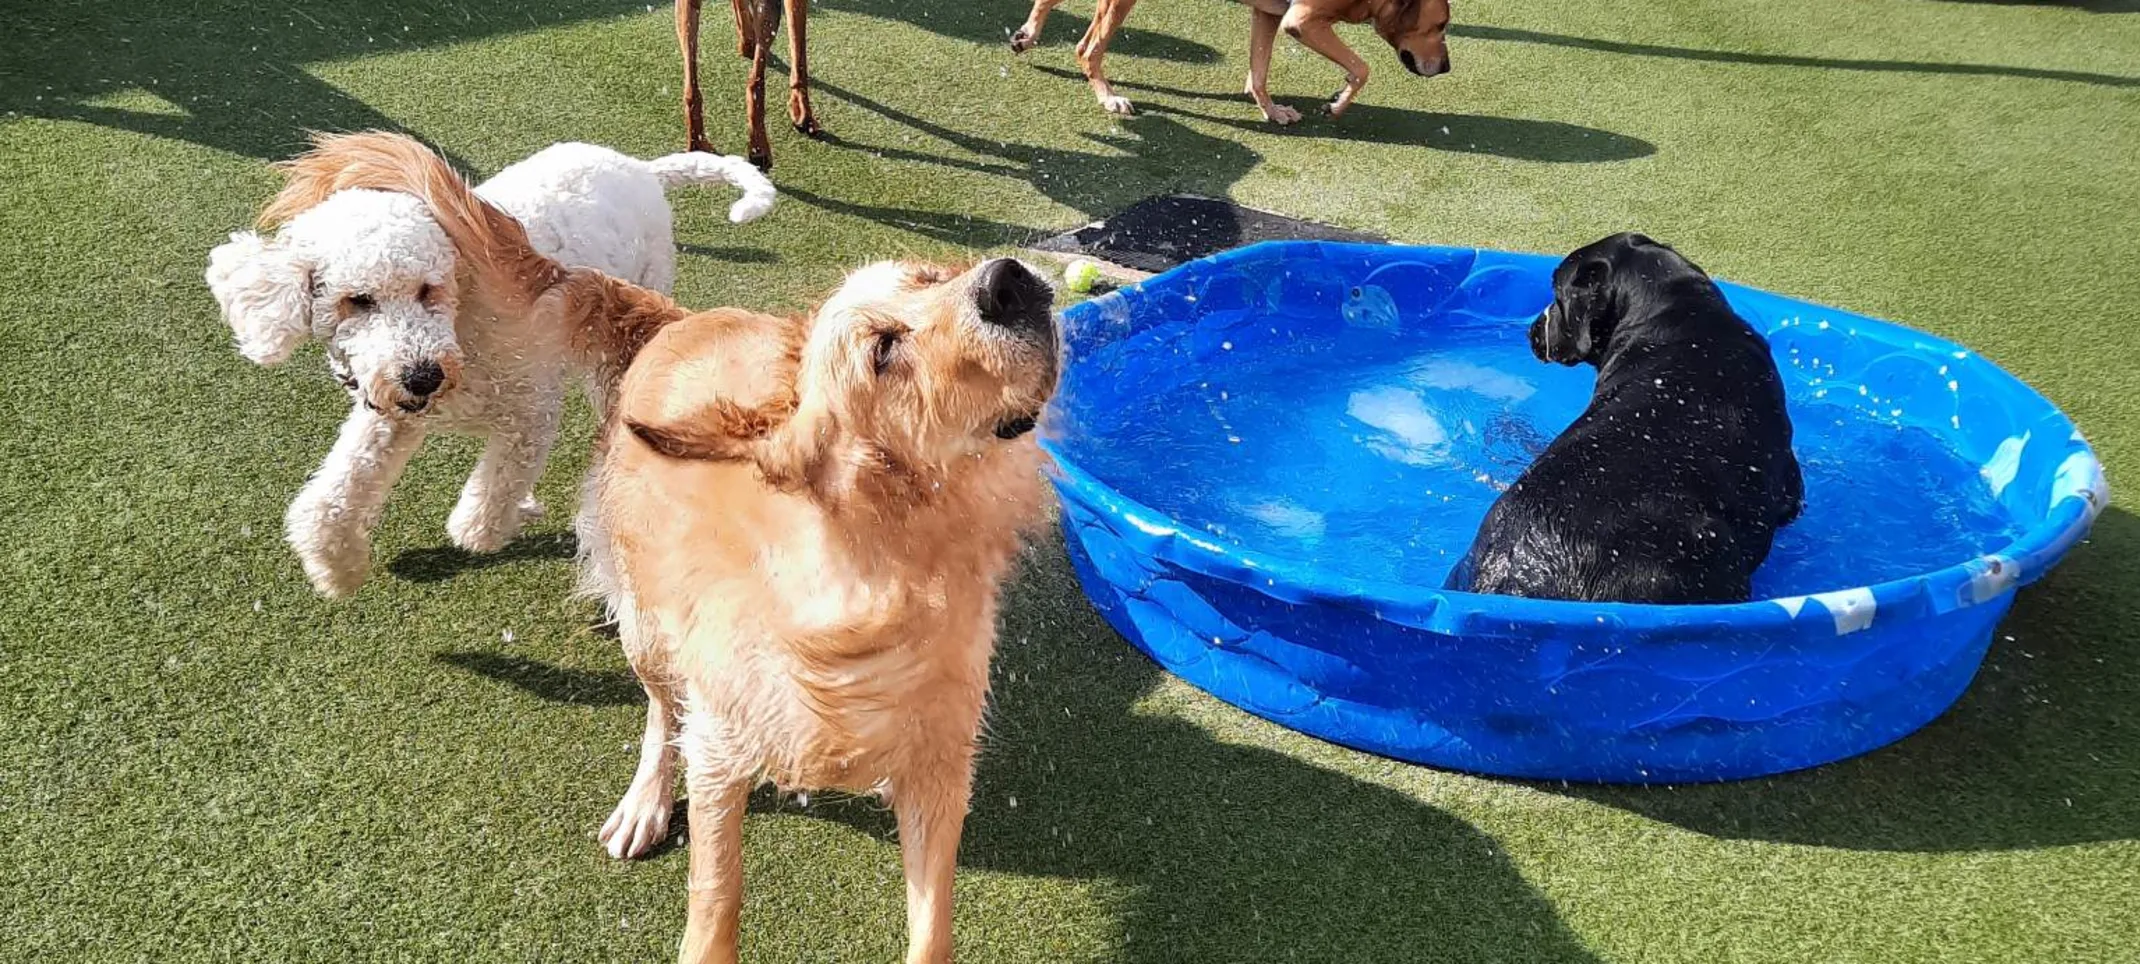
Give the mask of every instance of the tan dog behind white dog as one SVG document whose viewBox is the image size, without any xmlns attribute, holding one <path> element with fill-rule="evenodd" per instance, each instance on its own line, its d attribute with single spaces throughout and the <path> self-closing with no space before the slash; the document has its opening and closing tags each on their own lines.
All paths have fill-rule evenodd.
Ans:
<svg viewBox="0 0 2140 964">
<path fill-rule="evenodd" d="M 539 509 L 531 494 L 557 435 L 569 379 L 576 374 L 597 375 L 592 398 L 599 413 L 621 367 L 604 377 L 593 370 L 599 364 L 554 317 L 533 317 L 473 271 L 422 202 L 406 194 L 349 187 L 340 176 L 353 155 L 375 150 L 433 153 L 405 137 L 376 133 L 319 137 L 313 150 L 282 166 L 290 180 L 260 218 L 276 235 L 239 232 L 213 251 L 206 277 L 245 358 L 266 365 L 279 364 L 307 339 L 323 342 L 330 369 L 351 396 L 351 408 L 331 451 L 286 511 L 286 535 L 318 593 L 342 596 L 360 587 L 369 569 L 370 533 L 407 462 L 431 432 L 477 435 L 488 443 L 446 525 L 453 544 L 477 553 L 501 549 Z M 738 223 L 765 214 L 775 199 L 772 184 L 740 158 L 694 153 L 643 161 L 589 144 L 556 144 L 500 172 L 476 191 L 519 222 L 535 248 L 566 263 L 589 266 L 655 290 L 667 291 L 676 273 L 672 219 L 664 188 L 693 183 L 729 183 L 744 189 L 730 216 Z"/>
<path fill-rule="evenodd" d="M 998 592 L 1025 533 L 1049 517 L 1043 454 L 1029 432 L 1055 388 L 1059 349 L 1050 288 L 1023 263 L 999 258 L 965 271 L 888 261 L 858 271 L 808 320 L 728 309 L 692 314 L 660 295 L 586 269 L 567 269 L 535 252 L 515 221 L 475 195 L 441 158 L 409 142 L 341 155 L 338 186 L 401 191 L 421 200 L 484 284 L 627 369 L 597 446 L 588 580 L 605 596 L 650 703 L 639 771 L 601 835 L 615 855 L 635 856 L 665 835 L 679 755 L 690 785 L 690 910 L 680 960 L 734 962 L 741 895 L 741 823 L 750 789 L 766 779 L 788 788 L 837 788 L 886 795 L 897 815 L 907 884 L 910 962 L 950 961 L 952 888 L 995 637 Z"/>
</svg>

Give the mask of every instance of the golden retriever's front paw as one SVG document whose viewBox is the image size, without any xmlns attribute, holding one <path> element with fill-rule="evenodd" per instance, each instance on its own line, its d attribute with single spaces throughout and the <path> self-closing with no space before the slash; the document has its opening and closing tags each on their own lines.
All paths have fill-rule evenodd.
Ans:
<svg viewBox="0 0 2140 964">
<path fill-rule="evenodd" d="M 607 853 L 615 859 L 632 859 L 643 855 L 666 838 L 673 807 L 673 795 L 666 786 L 655 786 L 653 780 L 645 783 L 635 782 L 600 829 L 598 836 Z"/>
<path fill-rule="evenodd" d="M 1132 103 L 1128 98 L 1117 95 L 1107 95 L 1099 98 L 1099 102 L 1105 111 L 1111 114 L 1123 116 L 1129 116 L 1135 113 Z"/>
<path fill-rule="evenodd" d="M 1023 53 L 1038 45 L 1037 33 L 1028 26 L 1022 26 L 1010 38 L 1010 46 L 1014 53 Z"/>
</svg>

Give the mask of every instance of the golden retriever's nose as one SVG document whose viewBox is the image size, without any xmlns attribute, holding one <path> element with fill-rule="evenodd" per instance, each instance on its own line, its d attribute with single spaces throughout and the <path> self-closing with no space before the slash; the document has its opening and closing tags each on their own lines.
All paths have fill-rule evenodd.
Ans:
<svg viewBox="0 0 2140 964">
<path fill-rule="evenodd" d="M 1052 287 L 1016 259 L 1002 258 L 987 262 L 979 269 L 973 295 L 981 319 L 988 324 L 1017 328 L 1044 327 L 1049 320 L 1054 296 Z"/>
</svg>

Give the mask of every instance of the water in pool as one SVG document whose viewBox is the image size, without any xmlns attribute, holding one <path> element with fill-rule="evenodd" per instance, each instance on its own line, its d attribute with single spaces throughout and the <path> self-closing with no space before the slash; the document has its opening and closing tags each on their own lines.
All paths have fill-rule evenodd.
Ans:
<svg viewBox="0 0 2140 964">
<path fill-rule="evenodd" d="M 1496 325 L 1442 330 L 1431 339 L 1352 327 L 1337 337 L 1227 359 L 1182 384 L 1147 392 L 1062 428 L 1061 443 L 1095 476 L 1128 496 L 1190 525 L 1263 553 L 1305 561 L 1357 579 L 1437 586 L 1468 546 L 1487 507 L 1586 403 L 1595 373 L 1535 361 L 1516 326 Z M 2001 547 L 2021 531 L 1998 507 L 1977 471 L 1924 430 L 1883 423 L 1841 406 L 1793 403 L 1796 446 L 1806 479 L 1806 512 L 1781 533 L 1754 586 L 1759 597 L 1795 595 L 1852 587 L 1937 569 Z"/>
</svg>

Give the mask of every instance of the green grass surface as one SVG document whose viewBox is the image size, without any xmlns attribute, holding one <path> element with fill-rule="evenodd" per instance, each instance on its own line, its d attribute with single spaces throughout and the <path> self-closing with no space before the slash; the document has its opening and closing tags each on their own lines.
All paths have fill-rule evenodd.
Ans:
<svg viewBox="0 0 2140 964">
<path fill-rule="evenodd" d="M 684 909 L 682 848 L 630 865 L 604 858 L 591 835 L 629 778 L 641 709 L 620 654 L 571 600 L 566 525 L 589 429 L 580 410 L 541 488 L 553 514 L 504 556 L 476 560 L 447 548 L 442 525 L 474 447 L 434 442 L 389 503 L 370 586 L 343 605 L 313 599 L 278 534 L 282 509 L 324 451 L 345 406 L 313 349 L 273 372 L 239 360 L 200 280 L 208 248 L 247 222 L 306 128 L 404 127 L 486 174 L 557 139 L 593 140 L 651 156 L 681 143 L 669 12 L 614 0 L 96 4 L 76 0 L 11 8 L 0 38 L 0 837 L 0 960 L 653 960 L 672 955 Z M 812 33 L 826 143 L 775 130 L 783 203 L 760 223 L 728 226 L 725 196 L 678 193 L 683 302 L 800 307 L 869 256 L 1005 246 L 1170 189 L 1209 194 L 1409 240 L 1557 251 L 1628 226 L 1674 242 L 1721 276 L 1913 324 L 1972 345 L 2062 404 L 2100 448 L 2113 483 L 2140 478 L 2140 405 L 2132 331 L 2140 284 L 2140 13 L 2123 0 L 2073 4 L 1928 0 L 1458 4 L 1453 76 L 1417 82 L 1364 29 L 1347 32 L 1379 73 L 1352 116 L 1272 130 L 1241 96 L 1247 16 L 1220 0 L 1146 3 L 1110 63 L 1143 114 L 1109 120 L 1068 71 L 1088 5 L 1059 13 L 1047 45 L 1018 61 L 1001 44 L 1019 0 L 819 0 Z M 1587 789 L 1476 779 L 1345 752 L 1253 719 L 1160 674 L 1089 612 L 1054 544 L 1041 545 L 1010 594 L 992 730 L 962 857 L 957 928 L 967 961 L 2115 962 L 2140 953 L 2140 520 L 2114 507 L 2060 572 L 2022 596 L 1969 696 L 1926 731 L 1868 757 L 1781 779 L 1693 789 Z M 753 960 L 892 960 L 902 943 L 901 886 L 888 818 L 870 805 L 765 801 L 748 825 L 745 953 Z M 740 147 L 740 71 L 715 8 L 706 60 L 716 142 Z M 1281 40 L 1273 89 L 1298 105 L 1336 88 L 1330 67 Z"/>
</svg>

